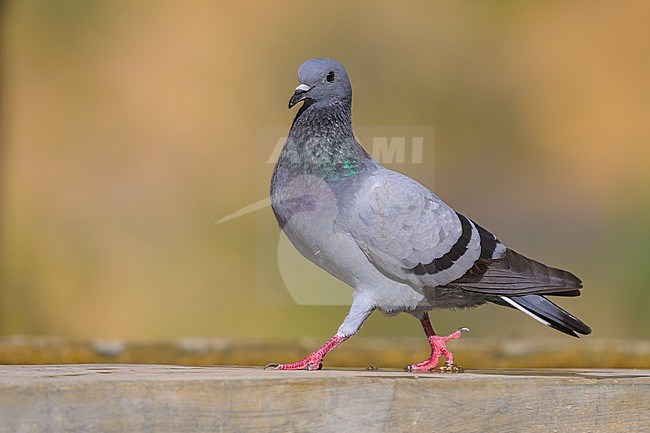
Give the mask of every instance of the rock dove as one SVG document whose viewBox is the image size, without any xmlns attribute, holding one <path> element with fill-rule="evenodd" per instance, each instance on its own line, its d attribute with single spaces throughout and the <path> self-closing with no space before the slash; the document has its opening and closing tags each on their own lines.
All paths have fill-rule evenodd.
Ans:
<svg viewBox="0 0 650 433">
<path fill-rule="evenodd" d="M 351 308 L 337 332 L 329 341 L 306 358 L 294 363 L 267 365 L 280 370 L 321 369 L 323 356 L 357 332 L 367 317 L 376 309 L 390 315 L 406 311 L 420 320 L 431 347 L 431 355 L 427 360 L 406 367 L 410 371 L 429 371 L 435 368 L 441 355 L 447 367 L 453 367 L 453 354 L 446 349 L 446 341 L 460 337 L 464 327 L 445 337 L 435 334 L 427 312 L 432 309 L 475 307 L 489 302 L 516 309 L 552 328 L 569 335 L 588 334 L 592 331 L 587 325 L 549 300 L 546 295 L 579 296 L 582 285 L 580 280 L 569 272 L 544 265 L 509 249 L 490 232 L 477 223 L 451 208 L 424 186 L 406 175 L 387 169 L 371 158 L 354 137 L 351 118 L 352 88 L 346 71 L 341 64 L 327 57 L 306 60 L 298 70 L 299 84 L 289 102 L 289 108 L 302 102 L 274 169 L 270 187 L 272 208 L 281 228 L 294 246 L 308 259 L 354 289 Z"/>
</svg>

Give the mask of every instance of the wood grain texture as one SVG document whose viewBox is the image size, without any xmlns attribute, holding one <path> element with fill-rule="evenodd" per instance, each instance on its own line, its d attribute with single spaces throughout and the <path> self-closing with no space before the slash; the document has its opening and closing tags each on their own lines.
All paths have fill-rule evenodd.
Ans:
<svg viewBox="0 0 650 433">
<path fill-rule="evenodd" d="M 0 432 L 258 432 L 428 432 L 633 432 L 650 431 L 650 370 L 508 370 L 453 374 L 418 374 L 393 371 L 358 371 L 326 370 L 315 372 L 265 370 L 247 367 L 183 367 L 152 365 L 105 365 L 26 366 L 0 366 Z"/>
</svg>

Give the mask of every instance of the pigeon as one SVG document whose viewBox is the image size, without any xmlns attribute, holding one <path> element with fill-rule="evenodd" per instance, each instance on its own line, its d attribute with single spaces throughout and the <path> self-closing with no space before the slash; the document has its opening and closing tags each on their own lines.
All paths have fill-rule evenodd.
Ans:
<svg viewBox="0 0 650 433">
<path fill-rule="evenodd" d="M 495 235 L 464 215 L 455 211 L 427 188 L 410 177 L 383 167 L 368 154 L 354 137 L 351 116 L 352 88 L 346 71 L 340 63 L 328 58 L 315 58 L 303 62 L 298 71 L 299 84 L 289 102 L 289 109 L 302 101 L 273 172 L 270 184 L 271 205 L 280 227 L 293 245 L 304 257 L 354 289 L 350 309 L 335 335 L 321 347 L 302 360 L 286 364 L 271 363 L 266 366 L 280 370 L 320 370 L 326 354 L 356 333 L 372 312 L 378 310 L 389 315 L 406 312 L 420 320 L 431 349 L 431 354 L 427 360 L 407 366 L 407 371 L 433 371 L 443 356 L 447 368 L 455 367 L 453 355 L 446 347 L 446 342 L 460 337 L 464 327 L 444 336 L 435 334 L 428 315 L 429 310 L 475 307 L 489 302 L 518 310 L 549 327 L 571 336 L 586 335 L 592 331 L 585 323 L 553 303 L 547 296 L 579 296 L 582 282 L 570 272 L 550 267 L 507 248 Z"/>
</svg>

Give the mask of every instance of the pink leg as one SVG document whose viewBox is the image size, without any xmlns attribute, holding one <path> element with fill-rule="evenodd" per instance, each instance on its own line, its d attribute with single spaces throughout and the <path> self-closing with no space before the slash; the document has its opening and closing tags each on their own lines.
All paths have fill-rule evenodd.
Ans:
<svg viewBox="0 0 650 433">
<path fill-rule="evenodd" d="M 277 370 L 320 370 L 322 367 L 322 360 L 327 353 L 349 338 L 350 337 L 336 335 L 321 347 L 307 357 L 297 362 L 288 364 L 283 364 L 271 363 L 266 365 L 265 368 L 269 368 L 272 367 Z"/>
<path fill-rule="evenodd" d="M 451 339 L 455 339 L 460 338 L 462 331 L 470 331 L 466 328 L 461 328 L 446 336 L 440 336 L 436 335 L 430 322 L 428 314 L 426 312 L 421 319 L 422 326 L 429 342 L 431 349 L 431 356 L 425 361 L 407 366 L 406 371 L 430 371 L 436 368 L 440 356 L 445 356 L 445 367 L 453 367 L 453 355 L 446 347 L 446 342 Z"/>
</svg>

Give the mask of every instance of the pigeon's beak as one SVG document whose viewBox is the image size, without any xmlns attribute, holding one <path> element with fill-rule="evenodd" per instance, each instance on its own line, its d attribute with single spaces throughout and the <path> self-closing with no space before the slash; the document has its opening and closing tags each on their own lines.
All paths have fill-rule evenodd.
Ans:
<svg viewBox="0 0 650 433">
<path fill-rule="evenodd" d="M 307 92 L 312 89 L 311 88 L 311 87 L 305 84 L 300 84 L 295 90 L 295 91 L 290 100 L 288 105 L 289 109 L 291 108 L 298 103 L 302 101 L 307 97 Z"/>
</svg>

